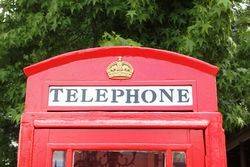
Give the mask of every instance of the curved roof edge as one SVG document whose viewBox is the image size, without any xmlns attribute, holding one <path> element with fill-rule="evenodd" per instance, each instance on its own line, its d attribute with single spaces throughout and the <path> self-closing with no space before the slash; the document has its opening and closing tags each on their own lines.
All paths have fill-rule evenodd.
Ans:
<svg viewBox="0 0 250 167">
<path fill-rule="evenodd" d="M 159 59 L 179 64 L 185 65 L 209 74 L 216 76 L 218 72 L 218 67 L 192 57 L 169 51 L 157 49 L 143 47 L 121 46 L 115 46 L 111 47 L 102 47 L 92 48 L 75 51 L 70 52 L 62 54 L 40 62 L 36 63 L 24 68 L 24 72 L 27 77 L 48 69 L 69 63 L 75 61 L 85 59 L 102 57 L 125 54 L 124 55 L 128 54 L 130 55 L 134 53 L 136 56 L 140 56 L 142 57 Z"/>
</svg>

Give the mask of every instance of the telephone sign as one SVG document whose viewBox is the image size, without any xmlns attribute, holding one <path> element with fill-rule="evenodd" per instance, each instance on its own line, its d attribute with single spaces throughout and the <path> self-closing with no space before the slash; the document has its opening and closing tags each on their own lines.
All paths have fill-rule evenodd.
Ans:
<svg viewBox="0 0 250 167">
<path fill-rule="evenodd" d="M 49 89 L 49 94 L 48 105 L 51 106 L 189 106 L 193 104 L 192 93 L 192 86 L 86 86 L 51 86 Z"/>
</svg>

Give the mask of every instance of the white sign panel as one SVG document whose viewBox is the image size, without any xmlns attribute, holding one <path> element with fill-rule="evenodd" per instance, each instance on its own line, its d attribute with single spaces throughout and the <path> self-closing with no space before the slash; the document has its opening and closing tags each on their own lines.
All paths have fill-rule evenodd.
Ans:
<svg viewBox="0 0 250 167">
<path fill-rule="evenodd" d="M 189 106 L 193 105 L 192 86 L 49 86 L 49 93 L 48 106 L 82 106 L 86 107 L 103 106 Z"/>
</svg>

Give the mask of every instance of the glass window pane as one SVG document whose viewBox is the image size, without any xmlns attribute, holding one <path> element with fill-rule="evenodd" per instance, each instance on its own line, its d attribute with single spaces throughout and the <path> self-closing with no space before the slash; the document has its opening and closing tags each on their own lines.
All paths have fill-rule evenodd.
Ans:
<svg viewBox="0 0 250 167">
<path fill-rule="evenodd" d="M 173 154 L 173 167 L 186 167 L 186 153 L 183 151 L 174 151 Z"/>
<path fill-rule="evenodd" d="M 65 158 L 66 152 L 64 151 L 55 151 L 54 150 L 53 155 L 52 167 L 65 167 L 66 166 L 65 163 Z"/>
<path fill-rule="evenodd" d="M 151 151 L 76 151 L 75 150 L 74 155 L 73 167 L 164 167 L 165 161 L 165 152 L 157 151 L 159 152 Z"/>
</svg>

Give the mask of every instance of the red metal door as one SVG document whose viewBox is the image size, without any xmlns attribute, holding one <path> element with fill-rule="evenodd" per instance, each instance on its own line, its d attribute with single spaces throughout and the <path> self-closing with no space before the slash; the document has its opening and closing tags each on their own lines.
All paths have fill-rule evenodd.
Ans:
<svg viewBox="0 0 250 167">
<path fill-rule="evenodd" d="M 87 165 L 89 167 L 167 167 L 205 167 L 205 154 L 203 136 L 203 130 L 183 129 L 35 129 L 34 138 L 33 163 L 32 161 L 33 167 L 85 167 L 88 163 L 93 165 Z M 120 165 L 112 165 L 115 156 Z M 97 161 L 103 165 L 96 165 Z"/>
</svg>

